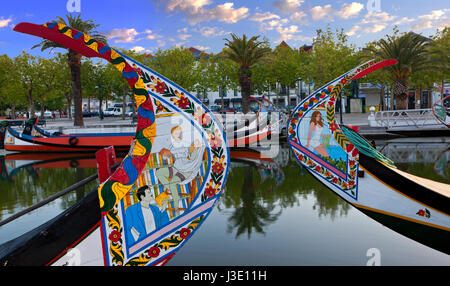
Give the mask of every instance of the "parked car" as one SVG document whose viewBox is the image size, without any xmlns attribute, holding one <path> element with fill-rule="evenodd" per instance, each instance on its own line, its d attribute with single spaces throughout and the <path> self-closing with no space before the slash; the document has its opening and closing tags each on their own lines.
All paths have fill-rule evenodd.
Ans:
<svg viewBox="0 0 450 286">
<path fill-rule="evenodd" d="M 225 107 L 224 110 L 225 113 L 236 113 L 236 110 L 234 108 L 230 107 Z"/>
<path fill-rule="evenodd" d="M 43 117 L 41 117 L 41 112 L 35 112 L 36 117 L 45 118 L 52 118 L 52 113 L 49 111 L 45 111 Z"/>
<path fill-rule="evenodd" d="M 108 107 L 110 108 L 106 108 L 103 112 L 103 114 L 105 117 L 112 116 L 113 116 L 114 107 Z"/>
<path fill-rule="evenodd" d="M 112 116 L 122 116 L 122 107 L 114 107 L 113 111 L 112 112 Z"/>
<path fill-rule="evenodd" d="M 130 117 L 132 117 L 133 111 L 130 109 L 128 109 L 125 114 L 125 116 Z"/>
<path fill-rule="evenodd" d="M 211 112 L 220 112 L 221 110 L 221 106 L 217 105 L 211 105 L 209 108 Z"/>
</svg>

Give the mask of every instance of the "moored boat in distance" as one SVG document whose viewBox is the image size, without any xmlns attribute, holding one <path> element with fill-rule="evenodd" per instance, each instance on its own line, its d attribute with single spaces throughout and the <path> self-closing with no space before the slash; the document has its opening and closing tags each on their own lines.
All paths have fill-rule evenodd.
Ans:
<svg viewBox="0 0 450 286">
<path fill-rule="evenodd" d="M 337 97 L 344 86 L 353 80 L 360 78 L 377 69 L 398 63 L 394 60 L 372 60 L 357 67 L 320 88 L 300 103 L 293 112 L 292 119 L 288 124 L 288 142 L 298 162 L 302 165 L 318 180 L 348 202 L 365 213 L 378 217 L 395 224 L 402 222 L 415 225 L 423 232 L 441 238 L 430 243 L 426 239 L 426 234 L 423 243 L 450 254 L 450 215 L 450 185 L 433 181 L 415 176 L 399 170 L 392 161 L 381 154 L 353 129 L 338 125 L 335 121 L 335 105 Z"/>
<path fill-rule="evenodd" d="M 107 60 L 121 72 L 130 86 L 136 102 L 138 119 L 136 129 L 128 145 L 129 151 L 115 171 L 111 173 L 111 165 L 116 163 L 113 148 L 100 149 L 96 154 L 100 186 L 80 201 L 57 217 L 29 232 L 0 246 L 0 264 L 5 266 L 12 265 L 81 265 L 130 266 L 165 265 L 196 231 L 209 215 L 222 192 L 227 178 L 230 158 L 227 140 L 221 125 L 210 111 L 196 98 L 168 79 L 108 46 L 62 23 L 50 22 L 43 25 L 24 23 L 17 24 L 13 30 L 50 40 L 73 50 L 87 57 L 96 57 Z M 63 135 L 40 137 L 46 139 L 60 140 Z"/>
</svg>

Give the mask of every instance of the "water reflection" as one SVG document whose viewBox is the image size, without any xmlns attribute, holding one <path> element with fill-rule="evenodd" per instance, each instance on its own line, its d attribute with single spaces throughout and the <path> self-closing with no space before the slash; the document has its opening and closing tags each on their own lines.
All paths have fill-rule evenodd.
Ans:
<svg viewBox="0 0 450 286">
<path fill-rule="evenodd" d="M 0 157 L 0 163 L 1 173 L 0 182 L 1 186 L 0 197 L 0 221 L 8 216 L 37 203 L 96 172 L 95 158 L 79 159 L 93 161 L 93 165 L 92 163 L 80 165 L 76 158 L 68 158 L 51 156 L 52 158 L 37 156 L 30 154 L 13 154 Z M 64 196 L 58 201 L 60 210 L 64 210 L 78 201 L 89 191 L 93 189 L 97 183 L 95 181 L 79 188 L 71 194 Z"/>
<path fill-rule="evenodd" d="M 239 238 L 243 233 L 247 233 L 247 238 L 250 239 L 253 232 L 265 234 L 270 225 L 275 223 L 285 209 L 299 206 L 302 199 L 308 196 L 314 197 L 314 203 L 312 210 L 317 213 L 318 217 L 328 217 L 332 220 L 337 217 L 346 215 L 351 206 L 330 191 L 313 177 L 290 156 L 290 150 L 287 145 L 281 145 L 278 158 L 285 158 L 281 160 L 271 160 L 265 159 L 255 160 L 251 151 L 241 152 L 239 157 L 233 156 L 233 150 L 231 154 L 231 168 L 225 192 L 219 202 L 218 207 L 219 212 L 232 209 L 228 219 L 227 231 L 235 234 L 235 238 Z"/>
<path fill-rule="evenodd" d="M 399 169 L 415 175 L 436 181 L 450 184 L 450 138 L 446 137 L 440 138 L 406 138 L 375 142 L 377 149 L 390 159 L 394 161 L 396 165 Z"/>
<path fill-rule="evenodd" d="M 316 240 L 320 245 L 334 243 L 331 238 L 327 238 L 327 233 L 333 233 L 333 229 L 345 221 L 350 223 L 353 237 L 349 239 L 356 244 L 365 233 L 373 230 L 366 227 L 367 219 L 388 225 L 382 218 L 368 214 L 371 219 L 360 213 L 356 216 L 353 207 L 319 182 L 302 167 L 298 164 L 287 145 L 281 144 L 277 157 L 272 159 L 262 158 L 256 150 L 248 149 L 234 149 L 231 153 L 231 166 L 225 191 L 216 205 L 217 209 L 210 217 L 200 231 L 210 231 L 206 236 L 217 234 L 217 228 L 212 231 L 208 228 L 208 222 L 219 222 L 234 241 L 244 237 L 249 241 L 263 237 L 273 238 L 274 231 L 299 226 L 307 227 L 312 230 L 302 232 L 304 243 Z M 0 156 L 1 189 L 0 194 L 0 220 L 42 200 L 96 172 L 95 158 L 93 154 L 84 156 L 66 154 L 47 158 L 22 154 Z M 395 161 L 399 168 L 416 175 L 449 184 L 450 143 L 442 139 L 435 142 L 408 142 L 399 140 L 376 142 L 378 149 Z M 79 200 L 88 192 L 94 189 L 98 182 L 94 181 L 84 187 L 59 199 L 55 205 L 49 207 L 57 210 L 56 214 L 61 212 Z M 385 245 L 398 243 L 398 232 L 426 245 L 421 239 L 416 237 L 417 232 L 407 228 L 396 223 L 388 226 L 395 231 L 385 237 Z M 49 213 L 38 222 L 34 220 L 24 227 L 23 221 L 18 223 L 21 233 L 27 228 L 31 229 L 56 215 Z M 0 228 L 0 243 L 17 236 L 18 231 L 9 233 L 9 224 Z M 201 245 L 206 248 L 205 236 L 199 235 L 187 244 L 194 245 L 196 240 L 202 240 Z M 315 260 L 321 249 L 300 251 L 311 251 L 311 256 L 304 259 Z M 303 248 L 296 242 L 292 244 L 287 243 L 285 247 L 294 249 Z M 221 237 L 222 241 L 215 241 L 211 249 L 222 243 L 226 244 L 226 237 Z M 284 230 L 285 238 L 293 234 L 289 230 Z M 285 222 L 287 217 L 293 217 L 294 221 Z M 366 218 L 365 224 L 360 222 L 362 215 Z M 175 257 L 183 262 L 183 254 Z M 319 237 L 312 237 L 318 234 L 324 235 Z"/>
</svg>

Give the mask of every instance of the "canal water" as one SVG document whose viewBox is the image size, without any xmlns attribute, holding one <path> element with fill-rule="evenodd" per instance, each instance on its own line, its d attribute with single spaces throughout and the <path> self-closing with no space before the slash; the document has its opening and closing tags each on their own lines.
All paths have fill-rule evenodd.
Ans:
<svg viewBox="0 0 450 286">
<path fill-rule="evenodd" d="M 233 158 L 225 191 L 212 212 L 196 233 L 166 265 L 293 265 L 358 265 L 363 266 L 372 261 L 375 252 L 381 265 L 450 265 L 450 256 L 403 235 L 362 213 L 321 184 L 296 162 L 287 146 L 283 144 L 270 164 L 252 161 L 247 158 Z M 0 220 L 36 203 L 96 172 L 95 158 L 87 156 L 80 158 L 55 157 L 44 161 L 37 157 L 6 154 L 0 157 L 1 176 L 0 180 Z M 376 141 L 377 149 L 394 161 L 399 169 L 430 179 L 450 184 L 450 142 L 448 138 Z M 0 244 L 18 236 L 54 217 L 75 203 L 97 186 L 95 181 L 45 206 L 10 223 L 0 227 Z"/>
</svg>

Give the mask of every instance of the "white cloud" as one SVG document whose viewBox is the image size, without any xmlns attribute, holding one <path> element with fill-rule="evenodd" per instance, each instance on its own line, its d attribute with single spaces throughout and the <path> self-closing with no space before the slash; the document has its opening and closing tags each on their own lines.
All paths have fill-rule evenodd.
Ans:
<svg viewBox="0 0 450 286">
<path fill-rule="evenodd" d="M 7 18 L 9 19 L 4 19 L 3 17 L 1 18 L 0 19 L 0 28 L 3 28 L 8 26 L 12 20 L 12 17 Z"/>
<path fill-rule="evenodd" d="M 262 22 L 260 24 L 259 31 L 263 33 L 267 31 L 270 31 L 275 29 L 275 28 L 283 26 L 283 25 L 288 23 L 290 21 L 287 19 L 276 19 L 268 21 Z"/>
<path fill-rule="evenodd" d="M 365 28 L 364 31 L 370 33 L 375 33 L 381 31 L 386 28 L 387 24 L 383 23 L 382 24 L 376 23 L 371 26 Z"/>
<path fill-rule="evenodd" d="M 216 20 L 227 23 L 235 23 L 242 19 L 247 18 L 249 9 L 245 7 L 234 8 L 234 3 L 229 2 L 209 8 L 204 6 L 210 5 L 212 1 L 206 0 L 152 0 L 158 5 L 170 12 L 181 13 L 187 16 L 187 19 L 191 25 L 201 22 L 206 21 Z"/>
<path fill-rule="evenodd" d="M 349 36 L 355 35 L 356 31 L 362 30 L 367 33 L 376 33 L 381 31 L 385 29 L 397 16 L 391 15 L 386 12 L 379 12 L 369 11 L 359 23 L 350 29 L 350 31 L 346 33 Z M 402 19 L 396 22 L 406 21 L 406 19 Z"/>
<path fill-rule="evenodd" d="M 290 13 L 299 8 L 304 1 L 305 0 L 277 0 L 274 2 L 274 6 L 280 11 L 284 13 Z"/>
<path fill-rule="evenodd" d="M 393 20 L 397 17 L 395 16 L 390 15 L 386 12 L 375 12 L 371 11 L 367 13 L 361 22 L 363 24 L 370 24 L 383 22 L 383 23 L 392 21 Z"/>
<path fill-rule="evenodd" d="M 113 29 L 105 33 L 106 37 L 110 40 L 111 40 L 115 43 L 130 43 L 137 42 L 144 39 L 151 40 L 153 40 L 160 39 L 162 36 L 158 34 L 155 34 L 152 30 L 148 29 L 143 32 L 139 32 L 135 29 L 133 28 L 129 28 L 131 29 Z M 139 35 L 143 35 L 142 36 L 138 38 Z"/>
<path fill-rule="evenodd" d="M 144 31 L 143 34 L 145 34 L 144 38 L 149 40 L 153 40 L 161 38 L 162 36 L 158 34 L 155 34 L 152 30 L 148 29 Z"/>
<path fill-rule="evenodd" d="M 152 53 L 152 50 L 147 49 L 141 46 L 136 46 L 130 49 L 131 50 L 137 53 Z"/>
<path fill-rule="evenodd" d="M 401 25 L 406 24 L 412 22 L 416 21 L 414 20 L 416 19 L 411 19 L 407 17 L 404 17 L 398 20 L 399 21 L 394 22 L 394 25 Z"/>
<path fill-rule="evenodd" d="M 129 29 L 114 29 L 107 32 L 106 31 L 106 36 L 109 40 L 113 40 L 113 42 L 118 43 L 123 42 L 128 43 L 135 42 L 135 38 L 139 33 L 133 28 Z"/>
<path fill-rule="evenodd" d="M 353 16 L 355 16 L 357 15 L 363 10 L 364 6 L 363 4 L 356 2 L 349 3 L 351 4 L 344 3 L 339 11 L 337 12 L 338 16 L 344 19 L 347 19 Z"/>
<path fill-rule="evenodd" d="M 444 20 L 438 24 L 437 24 L 436 28 L 439 30 L 442 30 L 446 28 L 446 27 L 450 27 L 450 18 L 448 18 Z"/>
<path fill-rule="evenodd" d="M 203 36 L 208 37 L 213 37 L 222 36 L 230 33 L 231 32 L 227 32 L 222 29 L 218 27 L 213 27 L 203 26 L 199 29 L 198 29 L 193 30 L 199 33 Z"/>
<path fill-rule="evenodd" d="M 331 6 L 331 4 L 328 4 L 324 6 L 315 6 L 310 10 L 311 14 L 313 20 L 318 20 L 322 19 L 327 16 L 331 16 L 331 18 L 335 11 Z"/>
<path fill-rule="evenodd" d="M 209 50 L 211 48 L 206 46 L 194 45 L 196 46 L 192 46 L 195 48 L 201 51 Z"/>
<path fill-rule="evenodd" d="M 192 36 L 193 35 L 187 34 L 180 34 L 176 35 L 179 36 L 177 37 L 184 41 L 188 39 L 188 38 Z"/>
<path fill-rule="evenodd" d="M 449 26 L 449 22 L 450 22 L 448 15 L 450 11 L 450 9 L 443 9 L 439 10 L 434 10 L 427 14 L 419 16 L 420 22 L 419 22 L 412 26 L 412 30 L 416 31 L 420 31 L 422 30 L 431 28 L 442 29 L 447 26 Z"/>
<path fill-rule="evenodd" d="M 346 34 L 348 36 L 353 36 L 357 31 L 361 30 L 361 26 L 357 25 L 353 26 Z"/>
<path fill-rule="evenodd" d="M 354 16 L 357 16 L 364 9 L 364 5 L 358 2 L 353 2 L 349 3 L 344 3 L 339 10 L 333 9 L 330 3 L 324 6 L 314 6 L 310 11 L 313 20 L 320 20 L 327 17 L 328 22 L 334 21 L 334 17 L 336 16 L 343 19 L 348 19 Z"/>
<path fill-rule="evenodd" d="M 261 22 L 272 19 L 280 19 L 280 16 L 277 15 L 270 12 L 265 12 L 267 13 L 255 13 L 252 17 L 248 18 L 253 21 Z"/>
<path fill-rule="evenodd" d="M 307 14 L 306 13 L 302 11 L 299 11 L 294 13 L 290 16 L 290 20 L 294 22 L 302 24 L 306 24 L 308 22 L 307 18 Z"/>
<path fill-rule="evenodd" d="M 275 41 L 275 43 L 282 42 L 280 41 L 295 40 L 308 42 L 313 41 L 311 37 L 304 36 L 298 33 L 302 32 L 303 31 L 299 30 L 297 25 L 291 25 L 287 27 L 277 26 L 276 31 L 280 34 L 279 36 Z"/>
</svg>

